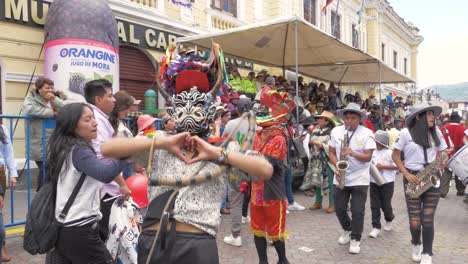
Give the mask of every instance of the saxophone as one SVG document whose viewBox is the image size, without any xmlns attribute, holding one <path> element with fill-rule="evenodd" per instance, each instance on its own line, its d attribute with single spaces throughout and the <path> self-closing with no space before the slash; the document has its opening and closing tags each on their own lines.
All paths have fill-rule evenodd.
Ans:
<svg viewBox="0 0 468 264">
<path fill-rule="evenodd" d="M 341 146 L 340 159 L 336 164 L 337 172 L 336 172 L 338 184 L 337 187 L 341 189 L 345 188 L 345 179 L 346 171 L 349 165 L 348 163 L 348 159 L 349 157 L 343 154 L 343 150 L 348 147 L 349 143 L 349 139 L 347 135 L 347 129 L 345 129 L 345 135 L 342 141 Z"/>
<path fill-rule="evenodd" d="M 440 170 L 438 168 L 443 161 L 447 159 L 448 155 L 452 150 L 454 146 L 448 134 L 448 130 L 444 130 L 449 140 L 450 147 L 442 151 L 439 157 L 427 166 L 416 175 L 415 175 L 418 179 L 418 183 L 415 185 L 408 183 L 406 193 L 411 199 L 417 198 L 426 191 L 433 186 L 437 188 L 440 186 L 440 179 L 438 175 L 440 174 Z"/>
</svg>

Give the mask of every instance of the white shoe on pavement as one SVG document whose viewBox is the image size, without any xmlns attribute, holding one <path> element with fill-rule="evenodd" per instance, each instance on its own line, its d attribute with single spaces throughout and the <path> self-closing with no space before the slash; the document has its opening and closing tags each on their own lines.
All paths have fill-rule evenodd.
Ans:
<svg viewBox="0 0 468 264">
<path fill-rule="evenodd" d="M 288 210 L 286 210 L 286 214 L 289 214 L 291 212 Z"/>
<path fill-rule="evenodd" d="M 250 221 L 250 217 L 249 216 L 245 217 L 242 216 L 241 224 L 242 223 L 243 224 L 251 222 Z"/>
<path fill-rule="evenodd" d="M 351 239 L 351 237 L 350 239 L 351 231 L 344 231 L 342 235 L 339 237 L 338 242 L 339 244 L 344 245 L 349 243 Z"/>
<path fill-rule="evenodd" d="M 296 202 L 292 203 L 294 204 L 289 204 L 287 208 L 288 210 L 293 211 L 300 211 L 305 210 L 305 207 L 304 207 L 300 205 Z"/>
<path fill-rule="evenodd" d="M 224 237 L 223 242 L 229 245 L 230 245 L 238 247 L 242 246 L 242 241 L 241 236 L 235 237 L 234 238 L 232 234 L 230 236 Z"/>
<path fill-rule="evenodd" d="M 371 232 L 370 231 L 369 236 L 373 238 L 377 238 L 381 232 L 381 230 L 376 228 L 373 228 Z"/>
<path fill-rule="evenodd" d="M 421 261 L 421 257 L 422 247 L 421 245 L 412 245 L 412 260 L 415 262 L 419 262 Z"/>
<path fill-rule="evenodd" d="M 432 256 L 429 256 L 431 255 L 424 253 L 426 254 L 422 254 L 421 257 L 421 259 L 420 264 L 432 264 Z"/>
<path fill-rule="evenodd" d="M 383 227 L 384 230 L 387 231 L 391 231 L 393 227 L 392 221 L 388 222 L 385 222 L 384 226 Z"/>
<path fill-rule="evenodd" d="M 349 253 L 356 254 L 360 253 L 360 241 L 359 241 L 352 239 L 350 243 L 349 252 Z"/>
</svg>

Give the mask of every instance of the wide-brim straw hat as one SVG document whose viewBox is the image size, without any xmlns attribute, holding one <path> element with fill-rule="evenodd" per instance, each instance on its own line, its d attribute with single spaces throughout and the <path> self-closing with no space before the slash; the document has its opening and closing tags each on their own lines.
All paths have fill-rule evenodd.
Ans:
<svg viewBox="0 0 468 264">
<path fill-rule="evenodd" d="M 358 104 L 350 102 L 344 109 L 341 109 L 337 110 L 337 114 L 340 119 L 344 119 L 344 114 L 347 112 L 351 112 L 355 113 L 361 117 L 361 121 L 367 119 L 367 115 L 361 112 L 360 106 Z"/>
<path fill-rule="evenodd" d="M 411 124 L 411 123 L 416 116 L 424 112 L 431 111 L 433 112 L 435 117 L 437 118 L 441 113 L 442 112 L 442 108 L 441 107 L 436 105 L 432 105 L 426 102 L 421 103 L 417 104 L 410 110 L 410 112 L 407 117 L 406 116 L 405 122 L 407 125 Z"/>
<path fill-rule="evenodd" d="M 321 114 L 313 116 L 315 117 L 315 119 L 321 118 L 325 118 L 330 121 L 329 122 L 333 124 L 333 126 L 336 126 L 335 120 L 336 118 L 334 114 L 328 111 L 323 111 Z"/>
</svg>

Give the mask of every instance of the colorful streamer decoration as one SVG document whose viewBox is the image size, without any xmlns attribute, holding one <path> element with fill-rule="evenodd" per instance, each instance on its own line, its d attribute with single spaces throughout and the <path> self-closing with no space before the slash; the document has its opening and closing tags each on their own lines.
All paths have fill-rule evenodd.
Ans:
<svg viewBox="0 0 468 264">
<path fill-rule="evenodd" d="M 329 8 L 327 7 L 331 5 L 334 0 L 327 0 L 325 5 L 322 9 L 322 14 L 326 14 L 326 9 Z"/>
</svg>

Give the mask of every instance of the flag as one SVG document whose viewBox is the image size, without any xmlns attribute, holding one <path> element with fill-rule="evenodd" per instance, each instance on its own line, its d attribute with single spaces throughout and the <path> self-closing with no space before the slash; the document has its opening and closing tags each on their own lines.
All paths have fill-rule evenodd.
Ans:
<svg viewBox="0 0 468 264">
<path fill-rule="evenodd" d="M 358 25 L 360 25 L 362 22 L 365 12 L 365 10 L 366 0 L 362 0 L 360 9 L 357 12 L 358 17 L 359 17 L 358 21 Z"/>
<path fill-rule="evenodd" d="M 326 8 L 330 5 L 331 5 L 334 0 L 327 0 L 325 5 L 322 9 L 322 14 L 326 14 Z"/>
</svg>

